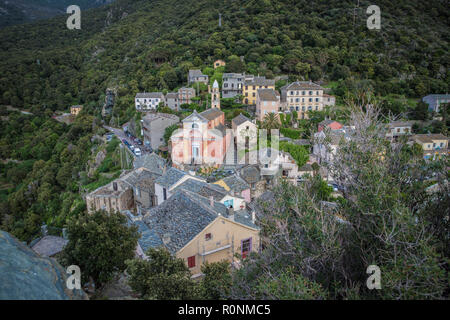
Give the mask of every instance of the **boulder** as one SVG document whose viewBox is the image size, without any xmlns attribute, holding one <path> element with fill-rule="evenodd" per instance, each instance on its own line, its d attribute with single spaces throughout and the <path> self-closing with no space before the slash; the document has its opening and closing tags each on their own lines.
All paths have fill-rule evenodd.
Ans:
<svg viewBox="0 0 450 320">
<path fill-rule="evenodd" d="M 0 230 L 0 300 L 88 300 L 87 294 L 80 290 L 69 290 L 66 285 L 67 275 L 65 269 L 54 259 L 40 256 L 31 249 L 16 239 L 8 233 Z"/>
</svg>

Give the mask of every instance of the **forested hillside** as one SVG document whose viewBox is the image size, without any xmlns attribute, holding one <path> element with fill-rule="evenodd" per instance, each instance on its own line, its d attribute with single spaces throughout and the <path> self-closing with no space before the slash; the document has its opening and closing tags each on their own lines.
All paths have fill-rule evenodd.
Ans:
<svg viewBox="0 0 450 320">
<path fill-rule="evenodd" d="M 44 105 L 52 110 L 66 109 L 69 104 L 82 103 L 97 113 L 106 87 L 118 87 L 120 97 L 116 112 L 130 107 L 131 99 L 138 90 L 173 89 L 185 82 L 188 68 L 210 66 L 214 58 L 224 58 L 228 62 L 227 71 L 245 71 L 270 77 L 286 73 L 293 79 L 311 79 L 315 81 L 337 81 L 341 93 L 359 86 L 371 86 L 378 94 L 396 93 L 418 98 L 428 93 L 440 93 L 448 91 L 449 31 L 447 7 L 445 1 L 377 1 L 381 11 L 381 31 L 368 30 L 366 25 L 368 1 L 354 1 L 259 0 L 243 1 L 204 0 L 190 1 L 163 0 L 149 1 L 119 0 L 111 5 L 82 12 L 82 30 L 66 30 L 65 16 L 32 24 L 10 27 L 0 30 L 1 49 L 0 54 L 0 103 L 21 107 Z M 219 11 L 222 15 L 222 28 L 218 26 Z M 239 59 L 240 55 L 244 57 L 244 64 Z"/>
</svg>

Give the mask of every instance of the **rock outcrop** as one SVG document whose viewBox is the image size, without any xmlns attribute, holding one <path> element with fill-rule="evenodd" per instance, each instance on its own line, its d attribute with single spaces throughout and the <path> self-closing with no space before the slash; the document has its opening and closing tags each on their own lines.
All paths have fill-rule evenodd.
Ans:
<svg viewBox="0 0 450 320">
<path fill-rule="evenodd" d="M 88 299 L 87 295 L 81 290 L 69 290 L 66 285 L 67 274 L 61 265 L 55 260 L 51 258 L 41 257 L 25 245 L 20 242 L 8 233 L 0 230 L 0 300 L 73 300 Z"/>
</svg>

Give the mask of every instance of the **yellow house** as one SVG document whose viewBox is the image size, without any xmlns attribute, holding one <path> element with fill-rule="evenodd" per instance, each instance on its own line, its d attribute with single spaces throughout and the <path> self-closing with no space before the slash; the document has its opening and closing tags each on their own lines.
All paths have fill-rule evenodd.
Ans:
<svg viewBox="0 0 450 320">
<path fill-rule="evenodd" d="M 235 263 L 248 256 L 250 252 L 258 252 L 260 247 L 259 228 L 255 223 L 255 215 L 243 210 L 236 211 L 229 209 L 223 204 L 211 198 L 207 198 L 186 190 L 179 190 L 171 197 L 160 205 L 149 210 L 143 219 L 148 230 L 140 233 L 144 236 L 138 241 L 144 252 L 149 247 L 166 247 L 173 255 L 184 260 L 194 278 L 202 276 L 201 266 L 207 262 L 216 262 L 224 260 Z"/>
<path fill-rule="evenodd" d="M 81 105 L 73 105 L 75 106 L 71 106 L 70 109 L 71 115 L 77 116 L 79 113 L 83 108 L 83 106 Z"/>
<path fill-rule="evenodd" d="M 220 59 L 219 59 L 215 61 L 214 64 L 214 69 L 219 68 L 217 67 L 222 67 L 226 65 L 225 61 L 224 61 Z"/>
<path fill-rule="evenodd" d="M 256 103 L 257 91 L 260 89 L 271 89 L 275 90 L 275 80 L 266 79 L 265 77 L 261 77 L 257 76 L 259 77 L 251 77 L 245 80 L 245 82 L 243 88 L 244 104 L 251 105 L 255 105 Z"/>
<path fill-rule="evenodd" d="M 422 146 L 423 151 L 425 159 L 429 159 L 437 157 L 440 157 L 440 155 L 448 155 L 448 138 L 442 134 L 416 134 L 411 137 L 412 141 Z"/>
</svg>

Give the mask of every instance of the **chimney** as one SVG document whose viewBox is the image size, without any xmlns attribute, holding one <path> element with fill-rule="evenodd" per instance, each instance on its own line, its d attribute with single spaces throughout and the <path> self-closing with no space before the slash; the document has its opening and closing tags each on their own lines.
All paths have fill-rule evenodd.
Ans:
<svg viewBox="0 0 450 320">
<path fill-rule="evenodd" d="M 170 233 L 166 233 L 163 235 L 163 239 L 162 240 L 165 245 L 166 245 L 170 242 L 171 236 L 170 238 Z"/>
<path fill-rule="evenodd" d="M 212 196 L 209 197 L 210 202 L 210 206 L 213 207 L 214 207 L 214 197 Z"/>
<path fill-rule="evenodd" d="M 256 216 L 255 211 L 252 211 L 252 223 L 255 224 L 256 218 Z"/>
<path fill-rule="evenodd" d="M 228 208 L 227 209 L 228 218 L 233 221 L 234 221 L 234 211 L 233 207 L 230 207 Z"/>
</svg>

